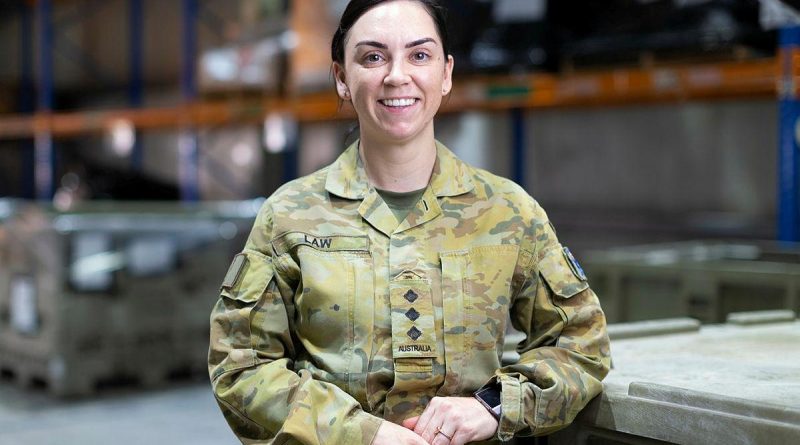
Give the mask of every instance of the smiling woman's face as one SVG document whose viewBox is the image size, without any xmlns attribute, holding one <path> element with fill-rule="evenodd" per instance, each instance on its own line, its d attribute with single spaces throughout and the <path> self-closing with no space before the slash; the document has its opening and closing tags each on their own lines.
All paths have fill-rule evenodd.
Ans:
<svg viewBox="0 0 800 445">
<path fill-rule="evenodd" d="M 438 110 L 443 96 L 450 92 L 452 84 L 453 57 L 445 58 L 442 43 L 433 20 L 423 5 L 415 1 L 399 0 L 384 3 L 369 10 L 356 21 L 348 33 L 345 47 L 344 66 L 334 62 L 334 70 L 339 96 L 352 102 L 358 116 L 362 137 L 376 142 L 403 143 L 413 142 L 421 137 L 433 139 L 433 118 Z"/>
</svg>

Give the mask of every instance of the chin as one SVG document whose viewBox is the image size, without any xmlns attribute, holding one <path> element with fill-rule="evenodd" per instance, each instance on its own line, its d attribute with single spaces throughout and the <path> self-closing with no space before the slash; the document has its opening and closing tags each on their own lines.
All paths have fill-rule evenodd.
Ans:
<svg viewBox="0 0 800 445">
<path fill-rule="evenodd" d="M 409 125 L 396 125 L 388 128 L 384 127 L 384 132 L 388 138 L 399 141 L 408 141 L 424 133 L 426 129 L 425 126 Z"/>
</svg>

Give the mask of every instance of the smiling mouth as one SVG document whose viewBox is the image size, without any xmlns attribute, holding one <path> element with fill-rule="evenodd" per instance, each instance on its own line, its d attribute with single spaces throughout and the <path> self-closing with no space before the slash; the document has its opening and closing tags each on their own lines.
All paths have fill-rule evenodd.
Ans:
<svg viewBox="0 0 800 445">
<path fill-rule="evenodd" d="M 397 108 L 403 107 L 407 107 L 415 104 L 419 99 L 411 98 L 404 98 L 402 99 L 385 99 L 378 101 L 382 104 L 388 107 Z"/>
</svg>

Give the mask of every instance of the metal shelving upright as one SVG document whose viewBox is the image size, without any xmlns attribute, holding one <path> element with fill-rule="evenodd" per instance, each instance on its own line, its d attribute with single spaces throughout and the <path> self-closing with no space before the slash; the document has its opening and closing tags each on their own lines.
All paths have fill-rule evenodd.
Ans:
<svg viewBox="0 0 800 445">
<path fill-rule="evenodd" d="M 144 11 L 143 0 L 128 0 L 129 16 L 129 52 L 130 56 L 129 63 L 129 80 L 128 97 L 129 103 L 132 108 L 139 108 L 143 106 L 144 102 L 144 56 L 143 45 Z M 143 154 L 141 141 L 139 132 L 137 130 L 131 155 L 131 167 L 135 170 L 141 170 L 143 166 Z"/>
<path fill-rule="evenodd" d="M 778 170 L 778 240 L 792 242 L 800 241 L 800 158 L 798 154 L 800 135 L 800 86 L 798 80 L 800 73 L 800 27 L 791 27 L 780 30 L 779 53 L 779 61 L 780 75 L 778 88 L 779 108 L 779 139 Z"/>
<path fill-rule="evenodd" d="M 189 104 L 197 100 L 197 83 L 195 74 L 197 55 L 197 32 L 196 25 L 199 9 L 198 0 L 183 0 L 182 5 L 183 13 L 181 75 L 181 89 L 184 102 Z M 199 185 L 199 140 L 195 126 L 190 123 L 181 129 L 178 146 L 178 167 L 181 199 L 185 201 L 196 201 L 200 200 Z"/>
<path fill-rule="evenodd" d="M 54 82 L 53 73 L 53 51 L 54 35 L 52 15 L 52 0 L 38 0 L 36 7 L 37 28 L 39 35 L 39 70 L 37 82 L 37 105 L 38 113 L 48 115 L 53 111 Z M 53 133 L 45 129 L 36 132 L 34 136 L 34 165 L 35 197 L 40 200 L 48 200 L 53 197 L 53 187 L 55 156 Z"/>
<path fill-rule="evenodd" d="M 33 52 L 34 42 L 33 36 L 34 24 L 34 13 L 28 2 L 18 2 L 18 12 L 20 19 L 20 86 L 18 100 L 18 112 L 25 114 L 34 113 L 36 107 L 35 100 L 35 85 Z M 27 139 L 19 143 L 22 170 L 30 172 L 34 170 L 34 149 L 32 140 Z M 20 188 L 24 197 L 35 197 L 35 185 L 33 179 L 22 176 Z"/>
</svg>

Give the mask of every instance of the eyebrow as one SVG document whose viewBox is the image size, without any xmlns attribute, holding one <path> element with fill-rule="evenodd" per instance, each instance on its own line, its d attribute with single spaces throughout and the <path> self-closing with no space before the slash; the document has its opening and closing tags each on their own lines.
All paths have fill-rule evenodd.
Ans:
<svg viewBox="0 0 800 445">
<path fill-rule="evenodd" d="M 434 43 L 435 45 L 436 41 L 432 38 L 428 37 L 429 38 L 423 38 L 409 43 L 405 45 L 405 48 L 410 48 L 421 45 L 425 43 Z"/>
<path fill-rule="evenodd" d="M 388 45 L 375 41 L 368 40 L 359 42 L 355 45 L 356 47 L 363 46 L 370 46 L 382 49 L 388 49 Z M 415 47 L 421 45 L 425 43 L 437 43 L 433 38 L 428 37 L 413 41 L 405 45 L 405 48 L 410 48 Z"/>
</svg>

